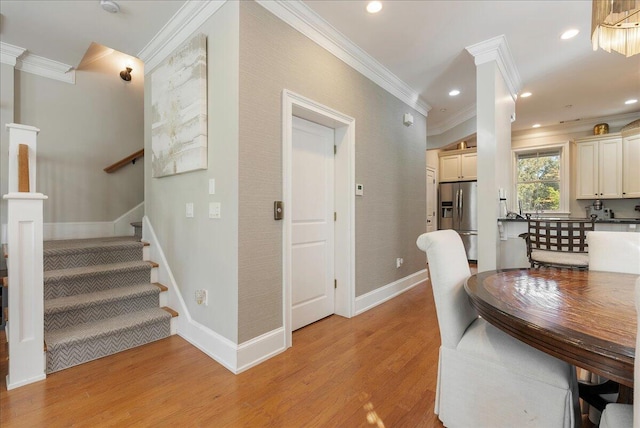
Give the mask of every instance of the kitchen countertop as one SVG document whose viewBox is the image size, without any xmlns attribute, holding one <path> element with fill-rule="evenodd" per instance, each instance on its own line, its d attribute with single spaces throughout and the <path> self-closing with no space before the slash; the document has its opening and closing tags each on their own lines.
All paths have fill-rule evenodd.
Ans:
<svg viewBox="0 0 640 428">
<path fill-rule="evenodd" d="M 597 223 L 623 224 L 640 224 L 640 219 L 628 218 L 614 218 L 612 219 L 598 219 L 594 222 Z M 507 218 L 498 218 L 498 221 L 507 222 L 527 222 L 527 218 L 523 219 L 513 218 L 515 219 Z M 588 220 L 585 218 L 577 218 L 573 217 L 567 218 L 556 218 L 558 217 L 551 218 L 545 218 L 548 220 L 564 220 L 568 221 L 577 220 Z M 544 220 L 544 217 L 540 217 L 539 220 Z"/>
</svg>

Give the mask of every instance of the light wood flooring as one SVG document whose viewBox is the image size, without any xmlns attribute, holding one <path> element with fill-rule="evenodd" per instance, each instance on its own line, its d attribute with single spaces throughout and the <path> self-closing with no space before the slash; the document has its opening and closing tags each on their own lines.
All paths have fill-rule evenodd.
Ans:
<svg viewBox="0 0 640 428">
<path fill-rule="evenodd" d="M 233 427 L 443 427 L 433 413 L 438 353 L 440 341 L 430 285 L 421 284 L 413 289 L 352 319 L 331 316 L 293 333 L 293 348 L 239 375 L 234 375 L 184 340 L 177 336 L 49 375 L 46 380 L 10 391 L 6 390 L 6 346 L 0 346 L 0 427 L 180 426 Z"/>
<path fill-rule="evenodd" d="M 0 427 L 128 427 L 132 426 L 223 427 L 409 427 L 444 427 L 433 413 L 439 347 L 440 341 L 431 288 L 427 282 L 395 298 L 352 319 L 331 316 L 293 333 L 294 346 L 285 352 L 239 375 L 234 375 L 184 340 L 177 336 L 49 375 L 46 380 L 10 391 L 6 390 L 7 357 L 6 345 L 0 346 Z M 4 343 L 4 332 L 0 332 L 0 342 Z"/>
</svg>

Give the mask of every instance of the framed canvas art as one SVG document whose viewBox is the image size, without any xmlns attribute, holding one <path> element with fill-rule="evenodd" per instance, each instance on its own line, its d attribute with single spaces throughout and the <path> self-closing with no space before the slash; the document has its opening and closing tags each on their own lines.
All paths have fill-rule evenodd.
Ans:
<svg viewBox="0 0 640 428">
<path fill-rule="evenodd" d="M 152 153 L 152 177 L 162 177 L 207 168 L 207 81 L 206 36 L 201 33 L 181 45 L 151 73 Z"/>
</svg>

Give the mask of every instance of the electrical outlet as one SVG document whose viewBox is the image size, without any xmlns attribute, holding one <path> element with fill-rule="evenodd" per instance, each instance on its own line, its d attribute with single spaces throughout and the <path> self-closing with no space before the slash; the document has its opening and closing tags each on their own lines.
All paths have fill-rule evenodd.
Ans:
<svg viewBox="0 0 640 428">
<path fill-rule="evenodd" d="M 208 295 L 207 290 L 201 289 L 195 291 L 195 299 L 197 304 L 199 305 L 203 305 L 208 306 Z"/>
<path fill-rule="evenodd" d="M 397 258 L 396 261 L 396 267 L 399 268 L 403 265 L 403 258 Z"/>
</svg>

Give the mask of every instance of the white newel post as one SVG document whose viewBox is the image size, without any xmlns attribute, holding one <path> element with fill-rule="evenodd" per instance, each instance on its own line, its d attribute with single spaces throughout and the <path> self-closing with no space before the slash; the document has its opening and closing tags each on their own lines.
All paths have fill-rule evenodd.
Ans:
<svg viewBox="0 0 640 428">
<path fill-rule="evenodd" d="M 7 337 L 9 344 L 9 368 L 7 378 L 7 390 L 45 379 L 44 328 L 43 266 L 43 201 L 48 197 L 35 191 L 35 169 L 37 128 L 14 124 L 8 124 L 9 136 L 9 193 L 2 198 L 8 203 L 7 235 L 8 257 L 7 261 L 8 279 L 8 298 L 9 317 L 6 327 Z M 17 156 L 19 143 L 29 145 L 30 192 L 18 192 L 18 165 Z"/>
</svg>

